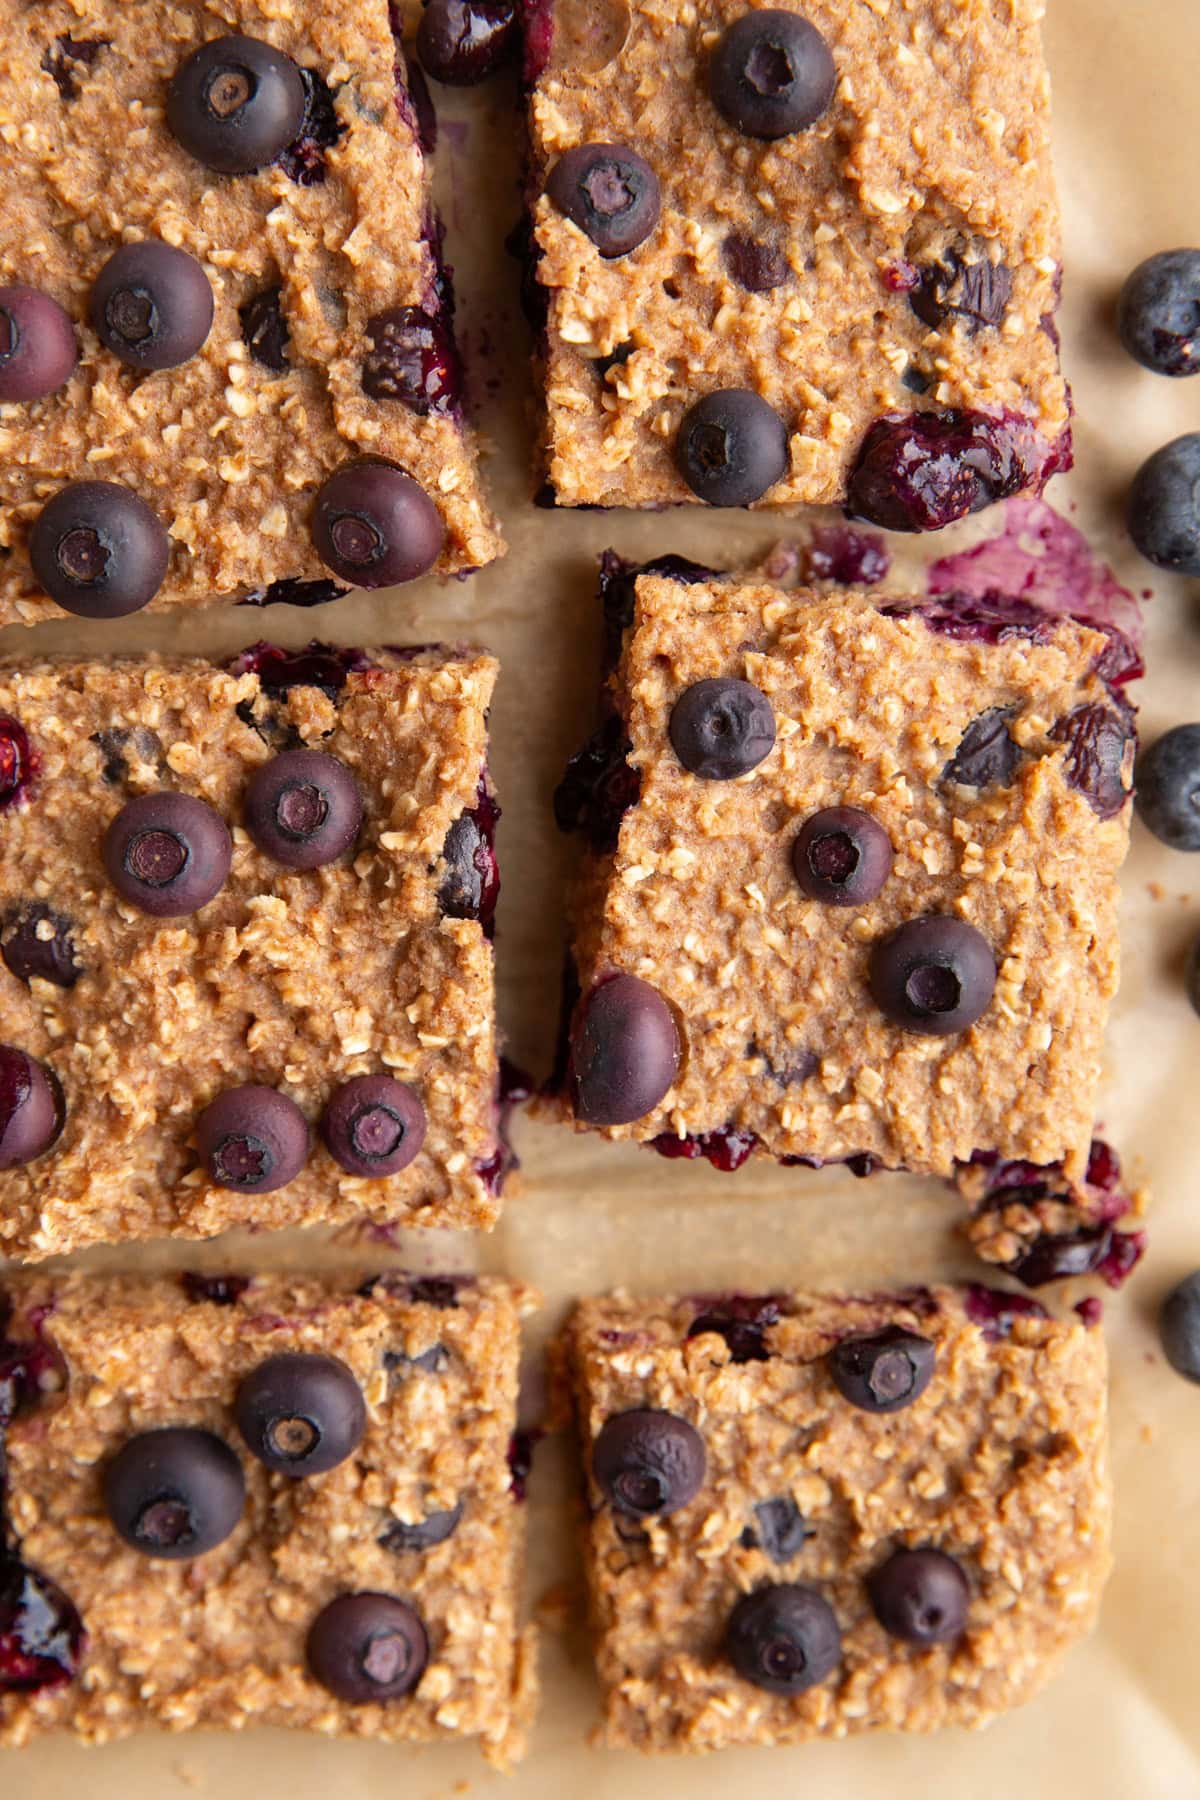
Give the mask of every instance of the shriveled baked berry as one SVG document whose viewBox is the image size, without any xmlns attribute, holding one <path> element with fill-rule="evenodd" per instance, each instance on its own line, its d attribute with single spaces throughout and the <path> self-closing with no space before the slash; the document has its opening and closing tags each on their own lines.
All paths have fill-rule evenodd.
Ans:
<svg viewBox="0 0 1200 1800">
<path fill-rule="evenodd" d="M 826 112 L 833 98 L 838 74 L 826 39 L 805 17 L 782 9 L 766 8 L 745 13 L 726 29 L 712 53 L 709 74 L 709 92 L 718 111 L 738 132 L 761 139 L 775 139 L 809 128 Z"/>
<path fill-rule="evenodd" d="M 0 929 L 0 956 L 11 973 L 25 983 L 38 978 L 64 989 L 73 988 L 81 972 L 73 939 L 71 920 L 44 903 L 39 902 L 14 910 Z"/>
<path fill-rule="evenodd" d="M 61 1092 L 56 1076 L 45 1065 L 14 1045 L 0 1045 L 0 1171 L 31 1163 L 49 1148 L 61 1132 L 64 1114 Z"/>
<path fill-rule="evenodd" d="M 61 306 L 47 294 L 31 286 L 16 284 L 0 287 L 0 403 L 32 402 L 57 392 L 71 376 L 78 359 L 78 345 L 73 322 Z"/>
<path fill-rule="evenodd" d="M 782 246 L 774 242 L 754 239 L 739 233 L 732 233 L 725 239 L 722 249 L 725 265 L 736 282 L 747 291 L 755 294 L 773 291 L 790 280 L 792 270 Z"/>
<path fill-rule="evenodd" d="M 252 776 L 245 794 L 245 824 L 250 837 L 267 856 L 290 869 L 311 870 L 333 862 L 353 846 L 362 822 L 362 799 L 355 777 L 343 762 L 328 753 L 304 749 L 285 752 L 259 767 Z"/>
<path fill-rule="evenodd" d="M 230 871 L 233 844 L 225 822 L 212 806 L 197 797 L 165 791 L 142 795 L 127 803 L 110 823 L 103 842 L 103 861 L 110 880 L 121 897 L 148 914 L 165 917 L 183 916 L 199 910 L 218 894 Z"/>
<path fill-rule="evenodd" d="M 307 1158 L 311 1139 L 305 1116 L 294 1102 L 273 1088 L 249 1084 L 225 1090 L 200 1113 L 195 1126 L 197 1145 L 211 1180 L 219 1186 L 249 1193 L 268 1193 L 283 1187 L 300 1173 Z"/>
<path fill-rule="evenodd" d="M 687 1505 L 699 1492 L 705 1480 L 706 1454 L 702 1437 L 689 1422 L 666 1410 L 640 1409 L 618 1414 L 606 1421 L 592 1445 L 592 1469 L 595 1480 L 607 1500 L 621 1512 L 641 1517 L 665 1516 Z"/>
<path fill-rule="evenodd" d="M 285 1352 L 266 1359 L 241 1380 L 234 1402 L 234 1413 L 240 1433 L 252 1455 L 272 1471 L 298 1479 L 333 1470 L 353 1454 L 363 1439 L 367 1418 L 365 1401 L 359 1382 L 343 1360 L 320 1353 Z"/>
<path fill-rule="evenodd" d="M 363 361 L 362 387 L 372 399 L 398 401 L 419 417 L 452 414 L 462 401 L 462 372 L 452 334 L 444 319 L 414 306 L 398 306 L 374 315 L 367 323 L 366 334 L 370 347 Z"/>
<path fill-rule="evenodd" d="M 35 578 L 46 593 L 66 611 L 82 617 L 115 618 L 140 610 L 156 596 L 166 574 L 170 547 L 167 531 L 152 509 L 130 489 L 114 483 L 84 480 L 64 487 L 45 504 L 33 525 L 29 542 L 30 561 Z"/>
<path fill-rule="evenodd" d="M 742 1533 L 742 1542 L 745 1547 L 758 1547 L 775 1563 L 785 1563 L 798 1556 L 815 1531 L 806 1522 L 792 1495 L 786 1494 L 757 1503 L 753 1509 L 755 1523 Z"/>
<path fill-rule="evenodd" d="M 298 137 L 305 122 L 307 95 L 301 71 L 292 59 L 262 40 L 230 34 L 210 41 L 191 53 L 178 68 L 168 88 L 166 107 L 168 128 L 185 150 L 208 168 L 224 174 L 245 174 L 271 163 Z"/>
<path fill-rule="evenodd" d="M 732 780 L 751 772 L 768 756 L 776 740 L 776 724 L 773 709 L 765 694 L 753 684 L 735 677 L 707 678 L 687 687 L 673 706 L 668 726 L 668 736 L 679 760 L 686 770 L 707 780 Z"/>
<path fill-rule="evenodd" d="M 348 465 L 328 478 L 317 493 L 312 516 L 312 533 L 315 546 L 323 561 L 342 579 L 366 588 L 378 588 L 412 580 L 434 565 L 444 545 L 445 528 L 441 515 L 425 491 L 409 475 L 385 463 L 361 462 Z"/>
<path fill-rule="evenodd" d="M 348 1173 L 368 1179 L 394 1175 L 408 1167 L 420 1151 L 426 1135 L 427 1121 L 424 1106 L 413 1088 L 386 1075 L 356 1077 L 338 1087 L 331 1096 L 321 1120 L 321 1137 L 334 1159 Z"/>
<path fill-rule="evenodd" d="M 970 1598 L 969 1584 L 957 1560 L 935 1548 L 899 1549 L 868 1577 L 867 1588 L 877 1619 L 891 1635 L 907 1642 L 923 1645 L 951 1642 L 961 1636 L 966 1624 Z"/>
<path fill-rule="evenodd" d="M 460 1500 L 454 1507 L 429 1513 L 422 1520 L 410 1523 L 393 1517 L 378 1540 L 382 1547 L 396 1554 L 407 1552 L 423 1552 L 448 1540 L 458 1528 L 464 1509 L 464 1503 Z"/>
<path fill-rule="evenodd" d="M 676 440 L 676 463 L 686 484 L 700 499 L 713 506 L 743 507 L 752 504 L 785 475 L 789 465 L 788 434 L 784 421 L 760 394 L 746 389 L 721 389 L 704 396 L 685 413 Z"/>
<path fill-rule="evenodd" d="M 414 1608 L 394 1596 L 376 1593 L 343 1594 L 325 1607 L 314 1620 L 307 1635 L 306 1652 L 309 1670 L 316 1680 L 339 1699 L 351 1704 L 379 1703 L 401 1698 L 417 1685 L 428 1661 L 429 1647 L 425 1626 Z"/>
<path fill-rule="evenodd" d="M 659 222 L 661 203 L 658 177 L 643 157 L 622 144 L 592 143 L 572 147 L 558 159 L 547 178 L 546 191 L 553 204 L 593 242 L 602 256 L 609 259 L 626 255 L 647 239 Z"/>
<path fill-rule="evenodd" d="M 937 1352 L 932 1341 L 898 1326 L 889 1326 L 874 1334 L 844 1339 L 829 1352 L 828 1364 L 832 1378 L 843 1396 L 857 1407 L 872 1413 L 892 1413 L 909 1406 L 926 1390 L 934 1372 Z"/>
<path fill-rule="evenodd" d="M 793 869 L 800 887 L 811 898 L 829 905 L 852 907 L 866 904 L 877 896 L 890 876 L 893 860 L 893 849 L 886 832 L 872 816 L 859 808 L 837 807 L 821 810 L 806 820 L 795 841 L 792 854 Z"/>
<path fill-rule="evenodd" d="M 870 989 L 878 1007 L 892 1023 L 923 1035 L 946 1036 L 965 1030 L 975 1023 L 990 1004 L 996 981 L 996 961 L 989 944 L 977 929 L 956 916 L 935 915 L 903 923 L 874 946 L 869 960 Z"/>
<path fill-rule="evenodd" d="M 839 1663 L 842 1649 L 840 1630 L 831 1606 L 815 1589 L 795 1583 L 763 1587 L 741 1597 L 732 1611 L 725 1632 L 724 1651 L 739 1676 L 768 1692 L 783 1695 L 799 1694 L 827 1679 Z"/>
<path fill-rule="evenodd" d="M 661 1103 L 676 1078 L 681 1051 L 678 1031 L 672 1011 L 657 990 L 639 977 L 620 973 L 599 983 L 582 1003 L 572 1036 L 570 1058 L 571 1085 L 576 1116 L 587 1123 L 602 1126 L 629 1124 L 643 1117 Z"/>
<path fill-rule="evenodd" d="M 515 50 L 519 34 L 516 8 L 512 0 L 428 0 L 420 19 L 416 35 L 416 51 L 422 68 L 437 81 L 454 86 L 474 86 L 495 72 Z"/>
<path fill-rule="evenodd" d="M 1012 737 L 1008 726 L 1013 714 L 1009 708 L 990 708 L 969 724 L 953 756 L 943 768 L 943 779 L 967 786 L 980 788 L 1011 783 L 1022 760 L 1022 751 Z"/>
<path fill-rule="evenodd" d="M 109 1518 L 123 1540 L 144 1555 L 157 1559 L 180 1560 L 197 1557 L 224 1542 L 239 1524 L 245 1501 L 245 1479 L 238 1457 L 223 1440 L 208 1431 L 189 1427 L 171 1427 L 145 1432 L 129 1440 L 106 1467 L 103 1480 L 104 1499 Z"/>
<path fill-rule="evenodd" d="M 1130 718 L 1106 706 L 1094 703 L 1075 709 L 1055 724 L 1049 734 L 1052 740 L 1066 745 L 1065 773 L 1068 783 L 1082 793 L 1095 813 L 1102 819 L 1114 818 L 1122 809 L 1132 790 L 1126 778 L 1127 753 L 1135 740 Z"/>
</svg>

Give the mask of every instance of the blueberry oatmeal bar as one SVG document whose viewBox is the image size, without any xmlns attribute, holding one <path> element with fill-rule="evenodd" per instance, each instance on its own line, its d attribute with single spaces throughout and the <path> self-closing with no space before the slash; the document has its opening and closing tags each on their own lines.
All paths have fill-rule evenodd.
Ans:
<svg viewBox="0 0 1200 1800">
<path fill-rule="evenodd" d="M 452 333 L 452 299 L 430 201 L 418 122 L 385 0 L 318 0 L 304 8 L 235 0 L 163 8 L 149 0 L 0 0 L 0 624 L 35 621 L 58 610 L 103 617 L 248 593 L 291 601 L 332 598 L 346 584 L 379 587 L 434 569 L 460 573 L 491 561 L 503 548 L 479 487 Z"/>
<path fill-rule="evenodd" d="M 527 293 L 540 334 L 537 362 L 545 398 L 544 475 L 560 505 L 844 503 L 851 513 L 895 530 L 931 530 L 1004 497 L 1040 486 L 1070 462 L 1069 404 L 1054 322 L 1060 283 L 1060 232 L 1049 145 L 1048 83 L 1039 32 L 1041 0 L 921 0 L 902 6 L 803 0 L 799 6 L 748 8 L 744 0 L 703 0 L 685 9 L 664 0 L 531 0 L 525 63 L 531 90 Z"/>
<path fill-rule="evenodd" d="M 1104 634 L 1016 603 L 833 596 L 722 581 L 677 557 L 634 569 L 606 559 L 607 678 L 601 726 L 571 765 L 555 800 L 559 823 L 586 839 L 571 908 L 571 957 L 556 1105 L 577 1124 L 732 1168 L 756 1152 L 807 1164 L 846 1160 L 860 1173 L 880 1164 L 947 1176 L 977 1154 L 1062 1167 L 1073 1181 L 1086 1171 L 1106 1009 L 1117 984 L 1116 875 L 1128 843 L 1132 710 L 1106 676 L 1112 646 Z"/>
<path fill-rule="evenodd" d="M 516 1408 L 521 1291 L 495 1281 L 386 1275 L 362 1284 L 291 1277 L 102 1278 L 40 1274 L 5 1278 L 0 1289 L 0 1743 L 19 1745 L 46 1731 L 71 1731 L 96 1744 L 146 1727 L 282 1725 L 403 1742 L 476 1736 L 494 1762 L 516 1755 L 537 1687 L 531 1636 L 517 1621 L 524 1531 L 507 1461 Z"/>
<path fill-rule="evenodd" d="M 1111 1557 L 1104 1345 L 1100 1331 L 1047 1318 L 1036 1302 L 983 1289 L 939 1289 L 848 1297 L 787 1294 L 638 1300 L 621 1293 L 580 1305 L 560 1348 L 586 1469 L 584 1550 L 604 1707 L 603 1742 L 646 1750 L 707 1750 L 740 1743 L 786 1743 L 880 1727 L 927 1732 L 949 1724 L 977 1726 L 1034 1694 L 1093 1622 Z"/>
<path fill-rule="evenodd" d="M 353 1223 L 490 1226 L 507 1160 L 500 1133 L 491 933 L 498 885 L 485 721 L 497 667 L 484 653 L 454 649 L 281 651 L 263 643 L 223 667 L 197 660 L 21 661 L 0 665 L 0 841 L 0 1250 L 30 1260 L 100 1241 L 211 1236 L 233 1225 Z"/>
</svg>

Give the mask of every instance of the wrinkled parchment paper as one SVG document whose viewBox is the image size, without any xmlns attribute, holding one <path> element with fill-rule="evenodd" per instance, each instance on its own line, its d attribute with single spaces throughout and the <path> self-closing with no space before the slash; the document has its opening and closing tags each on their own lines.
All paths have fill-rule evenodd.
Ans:
<svg viewBox="0 0 1200 1800">
<path fill-rule="evenodd" d="M 277 1800 L 430 1800 L 503 1791 L 526 1800 L 701 1800 L 713 1793 L 900 1800 L 937 1794 L 980 1800 L 1200 1800 L 1200 1729 L 1195 1652 L 1200 1642 L 1200 1393 L 1168 1371 L 1158 1350 L 1153 1318 L 1162 1293 L 1200 1260 L 1200 1110 L 1195 1097 L 1200 1028 L 1182 993 L 1182 954 L 1200 925 L 1200 861 L 1166 851 L 1138 827 L 1124 882 L 1124 981 L 1110 1036 L 1101 1118 L 1131 1170 L 1154 1189 L 1150 1254 L 1120 1298 L 1108 1301 L 1118 1556 L 1099 1631 L 1036 1702 L 981 1734 L 862 1738 L 848 1743 L 655 1762 L 585 1748 L 595 1706 L 569 1521 L 572 1478 L 564 1446 L 550 1441 L 539 1450 L 528 1505 L 531 1601 L 554 1588 L 569 1625 L 543 1636 L 544 1702 L 530 1757 L 506 1788 L 468 1748 L 419 1752 L 272 1733 L 145 1737 L 95 1753 L 64 1742 L 0 1755 L 1 1800 Z M 607 543 L 634 557 L 676 549 L 717 564 L 759 556 L 776 537 L 803 536 L 804 520 L 690 511 L 649 517 L 536 512 L 529 504 L 525 333 L 501 236 L 516 215 L 514 86 L 503 80 L 466 96 L 439 89 L 441 186 L 476 409 L 490 449 L 485 471 L 512 547 L 506 561 L 468 582 L 352 597 L 319 612 L 226 610 L 89 627 L 69 620 L 3 642 L 99 650 L 156 648 L 226 653 L 265 634 L 294 646 L 316 633 L 342 642 L 472 636 L 498 652 L 504 666 L 493 717 L 494 767 L 504 807 L 499 955 L 501 1014 L 515 1059 L 544 1073 L 553 1037 L 560 953 L 559 893 L 567 855 L 549 820 L 551 787 L 591 712 L 595 677 L 594 557 Z M 1190 0 L 1049 0 L 1048 46 L 1055 87 L 1058 168 L 1067 222 L 1065 357 L 1078 400 L 1078 472 L 1050 493 L 1133 589 L 1155 588 L 1147 608 L 1149 676 L 1140 693 L 1146 735 L 1200 715 L 1200 593 L 1141 564 L 1122 533 L 1122 495 L 1141 458 L 1177 432 L 1200 428 L 1200 381 L 1169 383 L 1137 369 L 1116 346 L 1110 307 L 1123 275 L 1146 253 L 1197 241 L 1195 83 L 1200 66 L 1200 5 Z M 865 1286 L 966 1274 L 972 1265 L 954 1237 L 955 1199 L 935 1183 L 749 1167 L 734 1177 L 522 1121 L 516 1128 L 525 1177 L 500 1229 L 485 1244 L 425 1236 L 405 1249 L 419 1266 L 487 1266 L 538 1284 L 548 1301 L 531 1334 L 531 1351 L 573 1295 L 622 1282 L 648 1291 L 808 1283 Z M 350 1256 L 297 1236 L 95 1254 L 92 1264 L 239 1268 Z M 996 516 L 925 546 L 904 546 L 899 571 L 997 528 Z M 530 1413 L 537 1410 L 536 1356 L 531 1354 Z"/>
</svg>

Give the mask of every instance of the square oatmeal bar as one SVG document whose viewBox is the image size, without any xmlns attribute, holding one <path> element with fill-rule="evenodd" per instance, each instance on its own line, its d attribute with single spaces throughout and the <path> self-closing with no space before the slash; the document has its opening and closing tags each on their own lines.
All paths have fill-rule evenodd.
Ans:
<svg viewBox="0 0 1200 1800">
<path fill-rule="evenodd" d="M 206 1237 L 236 1225 L 352 1223 L 490 1226 L 506 1161 L 499 1131 L 491 924 L 498 888 L 485 721 L 497 665 L 481 652 L 445 649 L 283 652 L 261 644 L 223 668 L 200 660 L 22 661 L 0 666 L 0 735 L 6 779 L 0 827 L 0 1249 L 9 1256 L 38 1258 L 92 1244 L 165 1236 Z"/>
<path fill-rule="evenodd" d="M 142 607 L 206 606 L 230 594 L 314 604 L 352 585 L 383 586 L 429 569 L 458 573 L 490 562 L 503 548 L 479 485 L 452 335 L 452 295 L 441 261 L 418 120 L 385 0 L 316 0 L 301 9 L 252 0 L 165 7 L 148 0 L 0 0 L 0 623 L 36 621 L 57 609 L 107 618 Z"/>
</svg>

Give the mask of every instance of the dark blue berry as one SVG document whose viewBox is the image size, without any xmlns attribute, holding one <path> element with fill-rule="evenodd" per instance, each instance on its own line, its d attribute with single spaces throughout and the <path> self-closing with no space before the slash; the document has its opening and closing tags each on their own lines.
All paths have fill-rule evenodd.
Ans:
<svg viewBox="0 0 1200 1800">
<path fill-rule="evenodd" d="M 1134 359 L 1156 373 L 1178 378 L 1200 372 L 1200 250 L 1181 249 L 1155 254 L 1135 268 L 1124 285 L 1118 307 L 1118 329 L 1123 346 Z"/>
<path fill-rule="evenodd" d="M 1149 561 L 1169 571 L 1195 577 L 1200 575 L 1200 431 L 1179 437 L 1155 452 L 1142 466 L 1134 480 L 1127 507 L 1127 528 L 1137 549 Z"/>
<path fill-rule="evenodd" d="M 1200 724 L 1184 724 L 1171 729 L 1142 752 L 1136 767 L 1135 804 L 1139 818 L 1156 837 L 1173 849 L 1192 852 L 1200 851 Z"/>
<path fill-rule="evenodd" d="M 797 14 L 777 8 L 747 11 L 726 29 L 713 51 L 709 75 L 709 92 L 718 111 L 740 133 L 762 139 L 775 139 L 807 128 L 823 115 L 832 101 L 838 75 L 827 43 L 816 27 Z"/>
<path fill-rule="evenodd" d="M 667 1411 L 642 1408 L 608 1418 L 592 1446 L 593 1477 L 607 1499 L 618 1511 L 640 1517 L 664 1516 L 684 1507 L 699 1493 L 706 1475 L 706 1454 L 703 1439 L 689 1422 Z"/>
<path fill-rule="evenodd" d="M 744 507 L 756 501 L 786 474 L 789 462 L 788 431 L 783 420 L 760 394 L 751 390 L 731 388 L 713 391 L 691 406 L 683 418 L 676 441 L 676 463 L 686 484 L 702 500 L 713 506 Z"/>
<path fill-rule="evenodd" d="M 1200 1382 L 1200 1270 L 1184 1278 L 1167 1296 L 1162 1306 L 1159 1323 L 1161 1340 L 1167 1360 L 1175 1371 L 1192 1381 Z"/>
<path fill-rule="evenodd" d="M 784 1695 L 799 1694 L 826 1679 L 841 1659 L 841 1635 L 834 1613 L 826 1600 L 812 1588 L 795 1584 L 764 1587 L 741 1597 L 730 1616 L 725 1633 L 725 1652 L 740 1677 L 769 1692 Z"/>
</svg>

